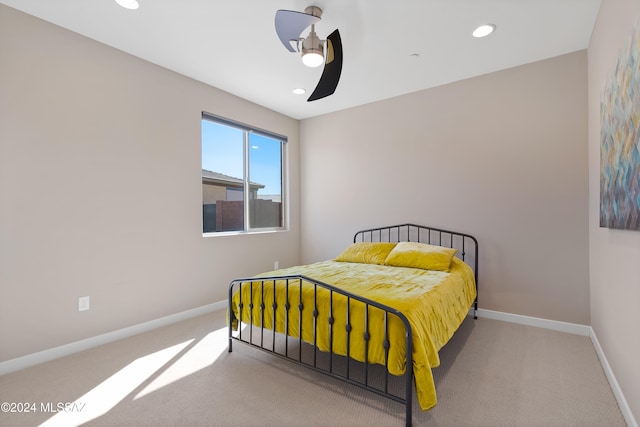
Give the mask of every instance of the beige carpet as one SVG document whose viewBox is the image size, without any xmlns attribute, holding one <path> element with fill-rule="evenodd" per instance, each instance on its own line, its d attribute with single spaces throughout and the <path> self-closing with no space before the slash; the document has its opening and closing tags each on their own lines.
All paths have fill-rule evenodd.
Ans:
<svg viewBox="0 0 640 427">
<path fill-rule="evenodd" d="M 0 412 L 0 426 L 218 426 L 404 426 L 404 406 L 373 394 L 308 370 L 235 342 L 233 353 L 228 353 L 224 310 L 207 315 L 0 377 L 0 402 L 14 402 L 11 408 L 22 413 Z M 421 426 L 625 426 L 624 421 L 589 338 L 486 319 L 467 318 L 448 345 L 440 351 L 442 365 L 434 370 L 439 403 L 432 411 L 422 412 L 414 400 L 413 425 Z"/>
</svg>

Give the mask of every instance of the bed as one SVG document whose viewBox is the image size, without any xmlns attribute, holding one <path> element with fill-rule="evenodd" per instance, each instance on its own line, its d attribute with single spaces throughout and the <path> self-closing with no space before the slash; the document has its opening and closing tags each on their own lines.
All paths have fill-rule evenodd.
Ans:
<svg viewBox="0 0 640 427">
<path fill-rule="evenodd" d="M 438 351 L 446 344 L 472 308 L 477 319 L 478 244 L 473 235 L 415 224 L 401 224 L 358 231 L 354 236 L 353 243 L 334 259 L 307 265 L 277 270 L 249 278 L 234 279 L 229 286 L 229 353 L 235 340 L 404 404 L 406 425 L 411 426 L 414 382 L 417 400 L 422 411 L 433 408 L 437 401 L 431 369 L 440 365 Z"/>
</svg>

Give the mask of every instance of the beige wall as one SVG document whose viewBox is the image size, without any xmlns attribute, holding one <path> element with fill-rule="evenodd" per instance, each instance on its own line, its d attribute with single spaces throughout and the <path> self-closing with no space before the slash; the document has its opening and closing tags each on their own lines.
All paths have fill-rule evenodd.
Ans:
<svg viewBox="0 0 640 427">
<path fill-rule="evenodd" d="M 226 194 L 227 190 L 226 187 L 216 185 L 202 184 L 202 200 L 203 204 L 215 204 L 217 200 L 226 200 Z"/>
<path fill-rule="evenodd" d="M 0 4 L 0 362 L 31 353 L 226 299 L 226 288 L 230 280 L 271 269 L 277 259 L 282 267 L 299 263 L 299 122 L 24 14 Z M 201 117 L 202 110 L 288 136 L 290 216 L 290 232 L 254 235 L 202 238 Z M 91 296 L 91 310 L 84 312 L 77 311 L 78 296 Z"/>
<path fill-rule="evenodd" d="M 353 233 L 359 229 L 388 224 L 414 222 L 467 232 L 476 236 L 480 245 L 479 303 L 481 308 L 581 324 L 590 324 L 589 304 L 588 250 L 587 96 L 586 50 L 547 60 L 319 117 L 303 120 L 301 124 L 302 234 L 303 261 L 310 262 L 335 256 L 350 243 Z"/>
<path fill-rule="evenodd" d="M 600 104 L 605 82 L 612 75 L 622 48 L 627 45 L 634 22 L 640 26 L 640 2 L 636 0 L 603 0 L 589 46 L 588 70 L 589 82 L 589 214 L 591 301 L 592 326 L 625 397 L 636 420 L 640 419 L 640 317 L 640 232 L 607 229 L 599 227 Z"/>
</svg>

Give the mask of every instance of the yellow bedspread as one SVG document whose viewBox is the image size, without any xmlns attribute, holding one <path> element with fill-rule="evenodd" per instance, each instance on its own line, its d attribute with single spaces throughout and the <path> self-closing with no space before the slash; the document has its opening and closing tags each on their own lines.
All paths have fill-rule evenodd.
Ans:
<svg viewBox="0 0 640 427">
<path fill-rule="evenodd" d="M 428 410 L 436 405 L 436 394 L 431 369 L 440 365 L 438 351 L 448 341 L 464 319 L 476 295 L 474 275 L 470 267 L 455 257 L 448 272 L 346 262 L 328 261 L 269 272 L 260 276 L 293 275 L 303 275 L 396 309 L 405 315 L 411 325 L 413 336 L 413 368 L 417 397 L 422 410 Z M 298 288 L 291 287 L 287 298 L 284 283 L 279 280 L 276 285 L 276 331 L 295 337 L 299 337 L 298 310 L 300 297 Z M 398 317 L 391 315 L 389 319 L 389 357 L 387 369 L 393 375 L 405 374 L 406 367 L 404 326 Z M 333 339 L 332 352 L 346 356 L 347 349 L 346 314 L 346 298 L 334 293 L 332 300 L 333 326 Z M 364 305 L 353 301 L 350 305 L 350 321 L 351 327 L 349 355 L 360 362 L 365 359 L 364 322 Z M 368 358 L 370 363 L 385 364 L 383 314 L 379 309 L 369 307 L 369 327 L 370 339 Z M 259 326 L 262 318 L 260 304 L 265 306 L 264 327 L 273 329 L 273 282 L 266 282 L 264 293 L 259 286 L 253 286 L 253 323 Z M 318 314 L 317 323 L 317 347 L 323 351 L 330 351 L 329 328 L 329 291 L 319 289 L 317 299 Z M 302 302 L 307 309 L 303 310 L 302 337 L 304 341 L 313 344 L 313 286 L 304 285 Z M 232 309 L 236 318 L 248 324 L 250 287 L 245 284 L 242 288 L 243 313 L 241 318 L 238 311 L 240 295 L 237 291 L 232 300 Z M 288 333 L 285 329 L 285 304 L 290 303 Z"/>
</svg>

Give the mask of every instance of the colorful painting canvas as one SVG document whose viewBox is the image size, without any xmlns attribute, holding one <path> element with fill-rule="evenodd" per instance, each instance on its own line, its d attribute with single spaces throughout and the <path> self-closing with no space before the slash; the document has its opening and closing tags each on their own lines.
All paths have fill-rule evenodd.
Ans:
<svg viewBox="0 0 640 427">
<path fill-rule="evenodd" d="M 640 230 L 640 19 L 635 24 L 626 45 L 621 51 L 616 65 L 605 86 L 601 102 L 600 184 L 600 226 L 610 228 Z"/>
</svg>

